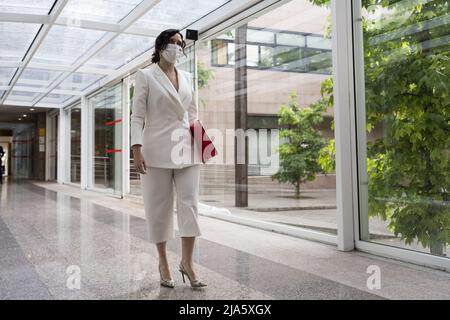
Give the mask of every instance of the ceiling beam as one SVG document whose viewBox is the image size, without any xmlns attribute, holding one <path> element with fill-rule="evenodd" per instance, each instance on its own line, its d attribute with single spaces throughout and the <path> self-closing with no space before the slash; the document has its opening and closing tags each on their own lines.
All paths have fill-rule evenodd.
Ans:
<svg viewBox="0 0 450 320">
<path fill-rule="evenodd" d="M 40 88 L 36 87 L 32 87 L 16 85 L 15 87 L 14 85 L 13 91 L 27 92 L 40 93 L 44 93 L 48 91 L 48 89 L 44 87 Z M 82 95 L 82 91 L 78 90 L 62 89 L 54 89 L 51 94 L 60 94 L 69 95 L 80 96 Z M 10 89 L 10 86 L 0 86 L 0 91 L 2 90 L 6 90 Z"/>
<path fill-rule="evenodd" d="M 47 15 L 33 14 L 11 13 L 0 12 L 0 21 L 3 22 L 29 23 L 34 24 L 50 24 L 51 18 L 51 16 Z"/>
<path fill-rule="evenodd" d="M 73 67 L 65 65 L 54 64 L 50 63 L 46 63 L 30 62 L 28 65 L 28 69 L 38 69 L 46 71 L 53 71 L 70 72 L 73 68 Z M 78 72 L 90 74 L 107 75 L 114 71 L 114 69 L 110 69 L 90 67 L 85 67 L 83 66 L 78 69 Z M 0 61 L 0 68 L 23 68 L 23 62 Z"/>
<path fill-rule="evenodd" d="M 107 32 L 120 32 L 120 27 L 119 23 L 114 23 L 104 22 L 74 18 L 60 17 L 52 23 L 54 25 L 76 27 Z M 0 22 L 30 23 L 31 24 L 42 24 L 47 25 L 51 24 L 51 16 L 47 15 L 33 14 L 9 13 L 0 13 Z M 161 31 L 138 27 L 131 27 L 122 33 L 141 36 L 157 37 Z"/>
</svg>

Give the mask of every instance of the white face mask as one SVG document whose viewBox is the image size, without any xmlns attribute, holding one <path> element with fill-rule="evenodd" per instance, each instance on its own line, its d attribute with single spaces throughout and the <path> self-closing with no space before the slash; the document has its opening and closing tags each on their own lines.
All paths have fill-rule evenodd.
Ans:
<svg viewBox="0 0 450 320">
<path fill-rule="evenodd" d="M 182 55 L 183 54 L 182 49 L 179 45 L 169 43 L 165 49 L 161 51 L 161 55 L 169 62 L 173 64 L 175 64 L 177 61 Z"/>
</svg>

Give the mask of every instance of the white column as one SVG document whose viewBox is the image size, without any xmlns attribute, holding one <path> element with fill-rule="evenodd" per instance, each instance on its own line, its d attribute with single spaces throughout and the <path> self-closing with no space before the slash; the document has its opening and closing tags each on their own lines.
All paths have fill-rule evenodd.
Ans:
<svg viewBox="0 0 450 320">
<path fill-rule="evenodd" d="M 354 106 L 352 30 L 351 0 L 331 0 L 332 24 L 332 59 L 333 63 L 334 101 L 335 138 L 336 148 L 336 187 L 338 242 L 338 249 L 344 251 L 349 251 L 354 249 L 354 232 L 355 228 L 354 223 L 354 213 L 357 209 L 357 190 L 352 189 L 354 185 L 353 181 L 356 177 L 357 170 L 356 163 L 356 152 L 354 132 L 355 121 L 354 120 Z"/>
<path fill-rule="evenodd" d="M 130 97 L 129 93 L 130 83 L 130 77 L 126 77 L 122 83 L 122 98 L 123 96 L 122 105 L 122 147 L 121 145 L 122 151 L 121 153 L 122 157 L 122 171 L 121 169 L 122 177 L 122 197 L 130 192 Z"/>
<path fill-rule="evenodd" d="M 54 128 L 52 128 L 50 114 L 49 116 L 50 111 L 46 111 L 46 125 L 45 146 L 45 172 L 44 181 L 46 181 L 50 180 L 50 137 L 52 136 Z"/>
</svg>

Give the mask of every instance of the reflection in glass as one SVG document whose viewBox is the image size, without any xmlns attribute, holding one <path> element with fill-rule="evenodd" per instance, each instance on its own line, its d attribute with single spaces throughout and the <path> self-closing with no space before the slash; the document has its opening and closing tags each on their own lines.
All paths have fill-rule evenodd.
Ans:
<svg viewBox="0 0 450 320">
<path fill-rule="evenodd" d="M 94 140 L 92 164 L 93 180 L 93 187 L 98 188 L 105 189 L 109 192 L 121 195 L 122 188 L 122 169 L 121 165 L 122 153 L 122 97 L 121 82 L 112 88 L 108 88 L 93 96 L 89 100 L 93 113 L 93 126 Z"/>
<path fill-rule="evenodd" d="M 221 136 L 215 143 L 219 151 L 220 163 L 210 163 L 202 167 L 201 180 L 200 203 L 215 208 L 207 210 L 227 210 L 235 215 L 286 225 L 306 228 L 336 234 L 335 187 L 335 176 L 333 170 L 322 169 L 318 162 L 318 151 L 326 147 L 327 140 L 334 138 L 331 124 L 333 110 L 327 99 L 321 95 L 321 86 L 329 87 L 331 72 L 331 40 L 326 32 L 330 13 L 329 8 L 316 6 L 307 0 L 295 0 L 278 7 L 233 30 L 225 32 L 214 39 L 197 43 L 197 52 L 199 63 L 199 117 L 208 130 L 216 130 Z M 299 145 L 294 138 L 301 136 L 308 139 L 308 135 L 315 138 L 302 146 L 306 152 L 298 149 L 293 155 L 299 164 L 308 162 L 297 195 L 296 188 L 292 183 L 278 181 L 274 176 L 281 170 L 283 158 L 277 150 L 280 145 L 290 144 L 294 150 Z M 246 165 L 235 164 L 235 157 L 238 147 L 232 135 L 240 128 L 245 129 L 248 135 L 247 150 L 248 156 Z M 318 110 L 314 121 L 302 123 L 302 131 L 298 123 L 283 124 L 281 120 L 287 109 L 298 115 L 304 110 Z M 314 43 L 310 47 L 306 39 L 309 35 L 322 40 L 322 47 Z M 291 138 L 282 135 L 281 130 L 290 127 L 296 129 Z M 287 174 L 293 177 L 302 170 L 301 165 Z M 285 168 L 289 167 L 288 160 L 284 160 Z M 290 96 L 295 91 L 296 97 Z"/>
<path fill-rule="evenodd" d="M 450 194 L 450 116 L 449 82 L 450 58 L 448 6 L 448 1 L 416 1 L 384 1 L 363 10 L 364 69 L 365 81 L 365 109 L 360 109 L 359 140 L 366 141 L 360 153 L 361 161 L 360 180 L 367 183 L 361 182 L 361 239 L 429 253 L 440 256 L 448 256 L 450 252 Z"/>
</svg>

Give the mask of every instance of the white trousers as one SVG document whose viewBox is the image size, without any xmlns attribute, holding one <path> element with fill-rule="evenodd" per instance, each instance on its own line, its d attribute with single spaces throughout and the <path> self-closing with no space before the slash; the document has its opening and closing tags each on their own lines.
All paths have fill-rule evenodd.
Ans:
<svg viewBox="0 0 450 320">
<path fill-rule="evenodd" d="M 200 164 L 190 166 L 181 168 L 171 168 L 147 167 L 147 174 L 140 174 L 144 205 L 147 220 L 148 228 L 149 241 L 153 243 L 165 242 L 174 238 L 173 218 L 174 214 L 174 185 L 176 192 L 176 205 L 178 229 L 181 237 L 192 237 L 201 235 L 198 220 L 199 184 L 200 170 Z"/>
</svg>

